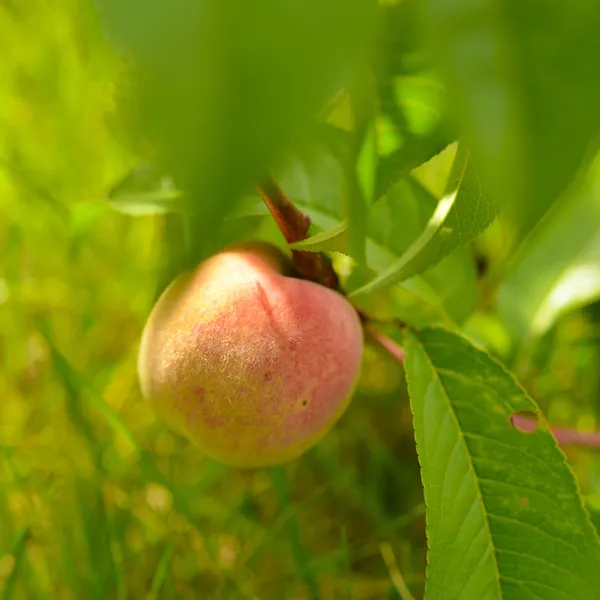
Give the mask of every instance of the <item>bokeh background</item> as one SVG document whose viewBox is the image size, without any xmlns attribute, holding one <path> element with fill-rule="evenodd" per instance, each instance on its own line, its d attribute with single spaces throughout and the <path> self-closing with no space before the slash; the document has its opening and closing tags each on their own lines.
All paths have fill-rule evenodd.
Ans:
<svg viewBox="0 0 600 600">
<path fill-rule="evenodd" d="M 136 376 L 136 352 L 141 329 L 170 267 L 165 256 L 165 231 L 174 224 L 163 214 L 136 216 L 117 211 L 106 198 L 112 188 L 146 158 L 144 146 L 123 117 L 122 90 L 128 86 L 128 66 L 106 38 L 91 6 L 81 1 L 33 0 L 0 5 L 1 72 L 0 78 L 0 599 L 209 599 L 400 598 L 398 572 L 416 597 L 422 597 L 426 548 L 423 499 L 404 375 L 400 366 L 377 346 L 367 345 L 360 387 L 346 415 L 324 441 L 298 461 L 280 468 L 247 472 L 232 470 L 200 455 L 190 444 L 165 428 L 141 399 Z M 483 302 L 463 325 L 466 332 L 516 369 L 524 384 L 552 422 L 593 431 L 600 407 L 600 306 L 589 295 L 586 308 L 551 317 L 551 325 L 515 356 L 514 333 L 500 312 Z M 600 510 L 600 467 L 593 449 L 568 449 L 568 453 L 595 521 Z M 505 234 L 497 223 L 469 252 L 483 273 Z M 242 231 L 281 242 L 273 225 L 259 214 Z M 431 189 L 443 187 L 446 171 L 432 167 L 420 173 Z M 240 234 L 234 226 L 215 245 Z M 568 208 L 554 218 L 562 222 L 571 214 Z"/>
</svg>

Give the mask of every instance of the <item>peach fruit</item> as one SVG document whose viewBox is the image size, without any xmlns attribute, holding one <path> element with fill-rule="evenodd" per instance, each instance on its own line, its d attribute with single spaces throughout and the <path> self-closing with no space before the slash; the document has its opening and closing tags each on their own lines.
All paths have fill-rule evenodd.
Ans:
<svg viewBox="0 0 600 600">
<path fill-rule="evenodd" d="M 143 332 L 138 364 L 142 394 L 162 418 L 210 456 L 230 465 L 252 468 L 278 464 L 294 459 L 318 442 L 335 423 L 346 409 L 359 374 L 363 344 L 362 326 L 355 310 L 341 294 L 313 282 L 287 276 L 278 250 L 263 243 L 228 249 L 204 261 L 193 271 L 179 276 L 165 291 L 153 309 Z"/>
</svg>

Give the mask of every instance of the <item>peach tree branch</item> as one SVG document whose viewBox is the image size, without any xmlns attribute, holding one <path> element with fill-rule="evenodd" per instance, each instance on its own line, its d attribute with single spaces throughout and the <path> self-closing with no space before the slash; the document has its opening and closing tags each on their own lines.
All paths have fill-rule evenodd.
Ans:
<svg viewBox="0 0 600 600">
<path fill-rule="evenodd" d="M 296 207 L 287 197 L 275 180 L 269 175 L 259 182 L 256 186 L 266 206 L 288 243 L 292 243 L 304 240 L 308 235 L 310 224 L 310 218 Z M 295 269 L 300 276 L 306 279 L 317 282 L 332 289 L 340 290 L 339 280 L 330 260 L 325 254 L 312 252 L 293 250 L 293 260 Z"/>
</svg>

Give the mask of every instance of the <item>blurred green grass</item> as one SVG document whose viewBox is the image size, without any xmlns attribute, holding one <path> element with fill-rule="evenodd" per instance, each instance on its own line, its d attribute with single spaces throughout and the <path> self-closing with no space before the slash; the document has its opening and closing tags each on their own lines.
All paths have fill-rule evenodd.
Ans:
<svg viewBox="0 0 600 600">
<path fill-rule="evenodd" d="M 113 211 L 103 199 L 107 189 L 137 162 L 133 143 L 119 124 L 117 83 L 124 74 L 121 63 L 108 48 L 84 2 L 33 0 L 25 4 L 10 2 L 0 5 L 0 37 L 3 41 L 3 69 L 0 78 L 0 532 L 0 599 L 133 598 L 364 599 L 399 598 L 382 555 L 382 544 L 390 544 L 402 575 L 417 599 L 423 593 L 425 557 L 424 510 L 404 376 L 394 361 L 368 346 L 361 386 L 346 416 L 326 439 L 299 461 L 274 470 L 244 472 L 228 469 L 200 455 L 190 444 L 166 430 L 140 398 L 135 369 L 138 337 L 153 301 L 163 262 L 163 217 L 131 218 Z M 544 399 L 557 416 L 567 419 L 564 398 L 599 398 L 599 383 L 588 367 L 598 359 L 598 339 L 590 341 L 589 314 L 564 319 L 528 379 L 538 398 Z M 571 452 L 589 498 L 597 499 L 599 468 L 585 456 Z"/>
<path fill-rule="evenodd" d="M 0 9 L 0 35 L 3 40 L 3 74 L 0 80 L 0 254 L 0 576 L 0 598 L 313 598 L 394 598 L 393 587 L 379 548 L 382 541 L 392 545 L 406 580 L 417 591 L 423 587 L 424 517 L 408 405 L 397 365 L 370 349 L 365 374 L 365 394 L 359 394 L 340 426 L 320 445 L 300 461 L 272 471 L 236 472 L 204 458 L 186 442 L 166 430 L 140 398 L 135 369 L 138 337 L 153 301 L 162 262 L 162 217 L 131 218 L 113 211 L 103 199 L 107 190 L 136 162 L 133 145 L 120 126 L 116 109 L 121 64 L 105 44 L 94 20 L 82 2 L 4 3 Z"/>
</svg>

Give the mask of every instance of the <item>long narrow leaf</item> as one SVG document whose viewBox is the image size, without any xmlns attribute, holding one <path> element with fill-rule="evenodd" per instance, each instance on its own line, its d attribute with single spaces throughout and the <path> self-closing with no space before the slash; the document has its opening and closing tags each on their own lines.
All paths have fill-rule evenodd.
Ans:
<svg viewBox="0 0 600 600">
<path fill-rule="evenodd" d="M 442 198 L 424 230 L 397 261 L 362 288 L 354 291 L 353 295 L 370 293 L 407 279 L 428 269 L 438 263 L 456 249 L 464 245 L 478 235 L 489 226 L 495 217 L 495 207 L 488 199 L 484 198 L 478 186 L 478 179 L 468 155 L 459 151 L 449 182 L 447 193 Z M 411 185 L 419 185 L 413 181 Z"/>
<path fill-rule="evenodd" d="M 596 600 L 600 586 L 600 548 L 597 535 L 583 507 L 574 477 L 546 424 L 541 419 L 535 432 L 525 434 L 510 424 L 512 414 L 524 411 L 539 413 L 538 407 L 500 364 L 459 336 L 442 330 L 425 330 L 406 334 L 406 363 L 417 444 L 427 507 L 428 562 L 426 600 L 528 600 Z"/>
</svg>

